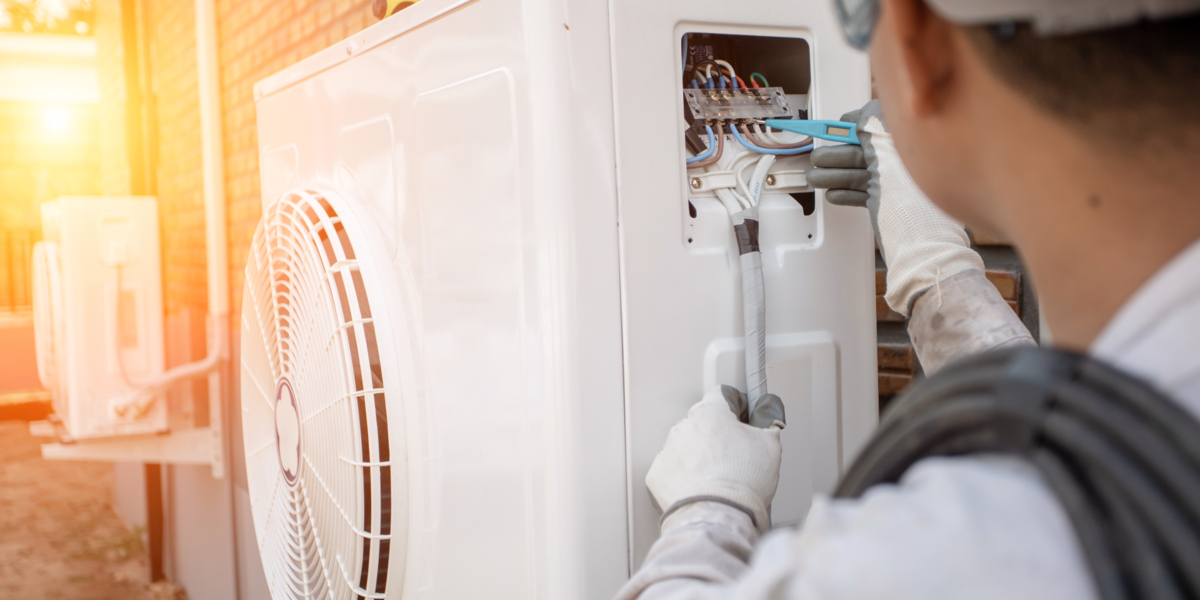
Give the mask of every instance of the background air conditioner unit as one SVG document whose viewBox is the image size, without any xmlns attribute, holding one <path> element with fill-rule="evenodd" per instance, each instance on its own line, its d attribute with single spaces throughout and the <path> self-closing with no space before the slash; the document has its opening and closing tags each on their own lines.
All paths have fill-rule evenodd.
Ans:
<svg viewBox="0 0 1200 600">
<path fill-rule="evenodd" d="M 659 516 L 642 481 L 668 430 L 711 385 L 746 387 L 741 269 L 726 199 L 735 197 L 737 171 L 687 169 L 686 63 L 712 58 L 728 61 L 744 80 L 779 92 L 757 100 L 786 117 L 834 118 L 871 98 L 867 58 L 845 46 L 828 0 L 716 2 L 621 0 L 426 0 L 259 83 L 255 89 L 264 215 L 252 242 L 242 297 L 240 382 L 248 499 L 266 575 L 273 597 L 450 599 L 609 598 L 642 560 L 658 533 Z M 783 476 L 772 514 L 777 526 L 801 523 L 814 493 L 829 491 L 877 422 L 873 236 L 866 211 L 830 205 L 805 183 L 806 155 L 781 156 L 762 175 L 758 204 L 766 318 L 766 383 L 786 404 Z"/>
<path fill-rule="evenodd" d="M 161 373 L 164 367 L 161 270 L 156 198 L 64 197 L 42 204 L 43 239 L 34 249 L 34 305 L 39 374 L 44 385 L 52 391 L 54 410 L 66 432 L 59 436 L 65 441 L 163 432 L 168 428 L 168 412 L 163 393 L 142 391 L 135 382 Z"/>
</svg>

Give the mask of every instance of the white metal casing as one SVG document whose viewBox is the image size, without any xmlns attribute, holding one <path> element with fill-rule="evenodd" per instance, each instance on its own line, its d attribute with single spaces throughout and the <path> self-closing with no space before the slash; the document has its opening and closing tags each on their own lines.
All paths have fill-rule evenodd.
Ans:
<svg viewBox="0 0 1200 600">
<path fill-rule="evenodd" d="M 163 397 L 153 401 L 142 415 L 120 408 L 132 399 L 137 390 L 127 385 L 120 369 L 134 382 L 164 371 L 163 309 L 157 203 L 153 197 L 64 197 L 42 204 L 43 236 L 34 275 L 43 281 L 34 284 L 42 291 L 35 305 L 38 352 L 44 356 L 55 412 L 61 419 L 68 435 L 76 440 L 162 432 L 167 429 L 167 411 Z M 111 350 L 120 347 L 119 357 Z"/>
<path fill-rule="evenodd" d="M 717 240 L 701 248 L 687 242 L 697 232 L 730 231 L 728 216 L 696 196 L 697 218 L 690 218 L 681 126 L 679 38 L 687 31 L 807 38 L 812 49 L 813 118 L 834 118 L 870 99 L 866 59 L 844 45 L 828 1 L 713 3 L 661 1 L 426 0 L 256 85 L 263 207 L 294 189 L 337 189 L 375 223 L 398 290 L 388 302 L 408 364 L 395 366 L 408 380 L 388 415 L 402 424 L 407 454 L 407 553 L 391 566 L 390 598 L 609 598 L 641 561 L 658 532 L 658 514 L 642 481 L 668 430 L 712 383 L 742 386 L 740 293 L 736 257 Z M 877 422 L 872 234 L 865 211 L 820 203 L 814 216 L 797 215 L 790 198 L 767 196 L 763 204 L 763 257 L 767 283 L 769 386 L 788 406 L 783 479 L 773 509 L 777 524 L 802 520 L 813 492 L 828 491 Z M 243 404 L 257 394 L 242 376 Z M 243 322 L 241 336 L 258 335 Z"/>
</svg>

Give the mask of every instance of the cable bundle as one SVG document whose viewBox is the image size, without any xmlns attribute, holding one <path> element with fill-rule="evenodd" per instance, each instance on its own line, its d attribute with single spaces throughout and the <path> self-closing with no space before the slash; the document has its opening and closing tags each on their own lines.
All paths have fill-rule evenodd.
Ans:
<svg viewBox="0 0 1200 600">
<path fill-rule="evenodd" d="M 873 484 L 896 482 L 908 467 L 926 457 L 987 453 L 1021 456 L 1037 466 L 1072 520 L 1101 597 L 1107 600 L 1134 598 L 1167 599 L 1200 598 L 1200 424 L 1173 401 L 1138 380 L 1086 356 L 1060 351 L 1027 348 L 987 353 L 964 360 L 915 386 L 890 408 L 876 434 L 840 482 L 836 497 L 857 497 Z"/>
</svg>

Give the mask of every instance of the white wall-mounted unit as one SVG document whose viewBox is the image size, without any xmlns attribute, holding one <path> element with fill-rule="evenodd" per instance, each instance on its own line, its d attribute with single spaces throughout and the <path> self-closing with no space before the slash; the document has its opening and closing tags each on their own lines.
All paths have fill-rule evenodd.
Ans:
<svg viewBox="0 0 1200 600">
<path fill-rule="evenodd" d="M 78 440 L 157 433 L 168 429 L 168 410 L 160 393 L 149 395 L 131 383 L 163 372 L 163 312 L 157 202 L 151 197 L 64 197 L 42 204 L 43 237 L 34 251 L 34 304 L 39 373 L 45 385 L 52 390 L 54 410 L 65 429 L 64 439 Z"/>
<path fill-rule="evenodd" d="M 251 247 L 242 302 L 240 374 L 242 427 L 253 521 L 269 585 L 275 598 L 525 599 L 609 598 L 640 562 L 658 533 L 658 514 L 642 481 L 668 430 L 712 384 L 745 385 L 741 275 L 731 219 L 715 189 L 738 191 L 732 139 L 729 159 L 705 171 L 685 168 L 684 65 L 689 59 L 728 59 L 747 83 L 756 71 L 785 93 L 793 117 L 834 118 L 870 99 L 867 59 L 844 45 L 828 0 L 713 2 L 621 0 L 426 0 L 256 85 L 264 216 Z M 872 234 L 866 211 L 829 205 L 805 183 L 806 156 L 781 157 L 765 172 L 758 204 L 766 307 L 766 384 L 787 406 L 782 483 L 773 507 L 776 524 L 798 523 L 815 492 L 829 491 L 877 421 Z"/>
</svg>

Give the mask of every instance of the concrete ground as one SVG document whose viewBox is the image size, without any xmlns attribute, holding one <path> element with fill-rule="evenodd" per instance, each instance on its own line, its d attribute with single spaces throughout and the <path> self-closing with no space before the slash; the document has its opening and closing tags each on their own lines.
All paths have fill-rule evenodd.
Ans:
<svg viewBox="0 0 1200 600">
<path fill-rule="evenodd" d="M 89 600 L 175 600 L 185 598 L 179 588 L 167 582 L 148 584 L 148 564 L 140 532 L 129 531 L 109 506 L 113 482 L 112 465 L 107 463 L 52 461 L 42 461 L 39 445 L 45 440 L 29 436 L 26 421 L 0 421 L 0 597 L 26 600 L 57 599 Z"/>
</svg>

